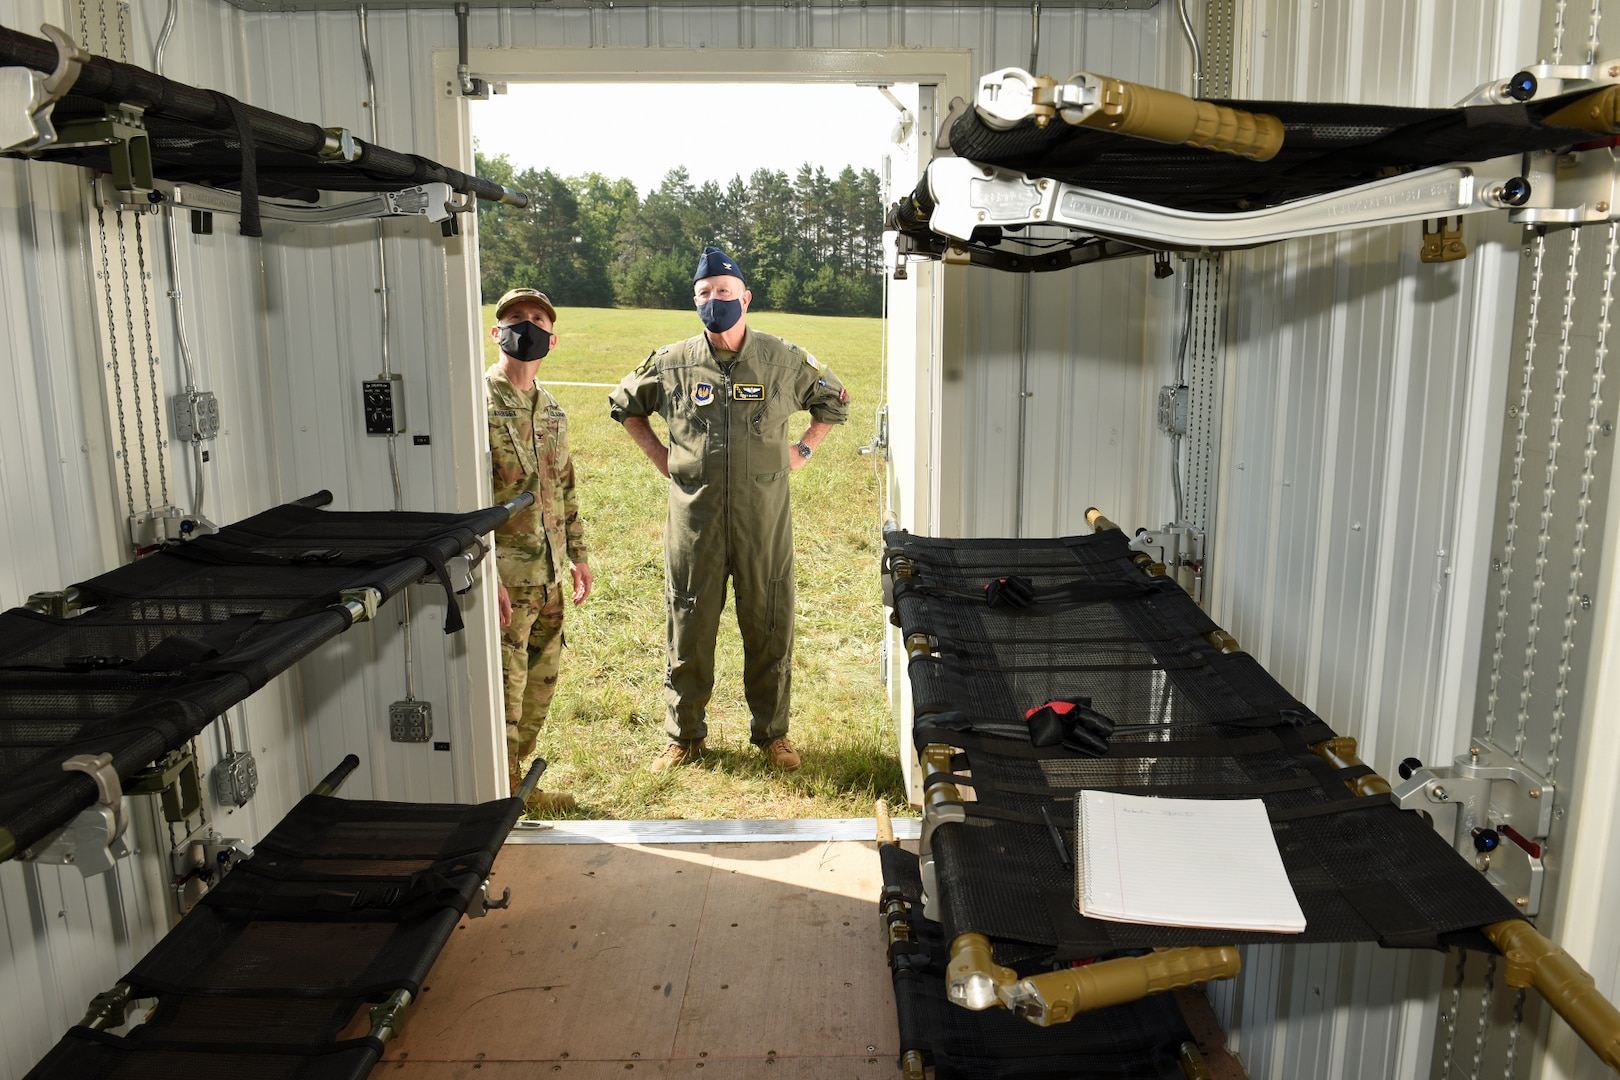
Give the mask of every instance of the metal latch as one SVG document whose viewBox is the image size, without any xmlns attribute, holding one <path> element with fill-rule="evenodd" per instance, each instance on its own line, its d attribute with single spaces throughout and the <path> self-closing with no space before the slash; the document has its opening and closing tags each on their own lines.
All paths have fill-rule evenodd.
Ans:
<svg viewBox="0 0 1620 1080">
<path fill-rule="evenodd" d="M 1391 796 L 1401 808 L 1424 812 L 1460 854 L 1474 863 L 1490 883 L 1529 917 L 1538 914 L 1543 887 L 1546 841 L 1553 819 L 1555 787 L 1504 750 L 1483 739 L 1473 739 L 1468 751 L 1449 766 L 1426 767 L 1414 759 L 1407 759 L 1399 768 L 1403 779 Z"/>
<path fill-rule="evenodd" d="M 1467 250 L 1462 237 L 1462 216 L 1435 219 L 1432 223 L 1427 218 L 1420 223 L 1422 242 L 1419 260 L 1424 263 L 1436 263 L 1458 261 L 1466 258 Z"/>
<path fill-rule="evenodd" d="M 501 896 L 498 900 L 489 898 L 490 884 L 487 879 L 480 886 L 478 894 L 473 897 L 473 902 L 468 906 L 466 914 L 470 918 L 479 918 L 484 917 L 492 910 L 503 910 L 509 907 L 511 891 L 509 887 L 503 888 Z"/>
<path fill-rule="evenodd" d="M 352 623 L 374 619 L 383 600 L 381 592 L 372 586 L 353 589 L 342 590 L 339 595 L 339 603 L 348 609 Z"/>
<path fill-rule="evenodd" d="M 17 855 L 22 860 L 55 865 L 74 865 L 87 878 L 111 869 L 116 859 L 129 855 L 129 849 L 122 839 L 127 823 L 122 804 L 123 790 L 109 753 L 96 755 L 80 754 L 61 762 L 63 771 L 84 772 L 97 784 L 98 804 L 79 813 L 71 823 Z"/>
<path fill-rule="evenodd" d="M 57 46 L 58 58 L 55 70 L 48 76 L 21 66 L 0 68 L 0 150 L 26 153 L 46 148 L 57 142 L 58 134 L 52 120 L 53 105 L 69 92 L 79 75 L 83 64 L 93 57 L 57 26 L 43 24 L 40 31 Z"/>
</svg>

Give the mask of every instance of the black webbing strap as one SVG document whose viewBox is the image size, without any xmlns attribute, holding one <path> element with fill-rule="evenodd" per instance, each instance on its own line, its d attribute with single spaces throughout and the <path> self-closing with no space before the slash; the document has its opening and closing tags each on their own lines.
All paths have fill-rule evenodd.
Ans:
<svg viewBox="0 0 1620 1080">
<path fill-rule="evenodd" d="M 385 881 L 333 883 L 307 894 L 254 892 L 247 888 L 212 893 L 212 907 L 253 918 L 329 922 L 370 921 L 409 922 L 442 908 L 464 911 L 468 894 L 449 878 L 435 870 L 419 871 L 404 881 Z"/>
<path fill-rule="evenodd" d="M 1159 592 L 1150 579 L 1143 577 L 1140 582 L 1128 580 L 1070 581 L 1056 586 L 1036 590 L 1032 605 L 1061 605 L 1065 607 L 1132 599 Z M 985 588 L 956 589 L 923 581 L 913 577 L 899 577 L 895 579 L 894 594 L 896 602 L 907 595 L 919 595 L 976 604 L 988 604 Z"/>
<path fill-rule="evenodd" d="M 260 620 L 263 612 L 246 612 L 231 616 L 203 634 L 195 636 L 171 635 L 130 665 L 127 670 L 134 672 L 167 672 L 184 670 L 212 660 L 230 651 L 239 639 Z"/>
<path fill-rule="evenodd" d="M 427 561 L 437 577 L 444 591 L 446 600 L 446 614 L 444 632 L 448 635 L 464 629 L 464 622 L 457 600 L 456 594 L 448 572 L 447 561 L 437 549 L 427 544 L 417 546 L 400 552 L 401 557 L 419 557 Z"/>
<path fill-rule="evenodd" d="M 239 194 L 241 203 L 239 234 L 250 237 L 262 237 L 263 233 L 260 215 L 256 153 L 256 143 L 250 120 L 243 104 L 235 99 L 214 91 L 209 92 L 222 99 L 232 116 L 241 147 Z"/>
</svg>

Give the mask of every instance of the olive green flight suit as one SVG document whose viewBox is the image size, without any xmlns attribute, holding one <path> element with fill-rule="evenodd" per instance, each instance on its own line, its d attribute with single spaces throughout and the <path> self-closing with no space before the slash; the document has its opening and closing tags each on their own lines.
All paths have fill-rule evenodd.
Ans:
<svg viewBox="0 0 1620 1080">
<path fill-rule="evenodd" d="M 573 592 L 570 563 L 587 561 L 568 443 L 566 414 L 552 395 L 536 382 L 534 400 L 506 378 L 498 364 L 485 373 L 494 501 L 505 502 L 529 490 L 536 500 L 494 531 L 498 579 L 507 589 L 513 608 L 511 623 L 500 631 L 509 768 L 515 778 L 522 761 L 531 754 L 549 710 L 560 668 L 565 597 Z"/>
<path fill-rule="evenodd" d="M 839 380 L 805 351 L 771 335 L 749 330 L 733 360 L 722 361 L 703 334 L 656 350 L 608 396 L 612 419 L 661 414 L 670 430 L 668 510 L 665 533 L 667 623 L 666 730 L 672 740 L 690 746 L 706 737 L 705 711 L 712 694 L 716 637 L 729 576 L 744 650 L 744 688 L 751 714 L 751 740 L 761 747 L 788 733 L 794 614 L 794 574 L 789 490 L 790 418 L 804 409 L 816 420 L 837 424 L 848 418 L 847 393 Z"/>
</svg>

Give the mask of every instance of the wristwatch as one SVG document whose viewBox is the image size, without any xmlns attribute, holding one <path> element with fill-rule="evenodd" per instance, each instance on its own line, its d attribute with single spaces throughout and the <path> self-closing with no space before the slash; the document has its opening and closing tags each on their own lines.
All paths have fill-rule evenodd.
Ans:
<svg viewBox="0 0 1620 1080">
<path fill-rule="evenodd" d="M 794 445 L 801 457 L 807 459 L 811 457 L 813 450 L 811 447 L 802 441 L 798 441 Z"/>
</svg>

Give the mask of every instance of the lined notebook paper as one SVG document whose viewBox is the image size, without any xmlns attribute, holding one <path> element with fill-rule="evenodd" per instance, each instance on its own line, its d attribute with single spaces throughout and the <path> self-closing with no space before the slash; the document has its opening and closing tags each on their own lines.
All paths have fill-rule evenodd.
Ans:
<svg viewBox="0 0 1620 1080">
<path fill-rule="evenodd" d="M 1082 915 L 1102 920 L 1162 925 L 1292 933 L 1304 932 L 1305 920 L 1289 881 L 1262 801 L 1155 798 L 1086 790 L 1075 801 L 1078 857 L 1075 861 L 1077 906 Z"/>
</svg>

